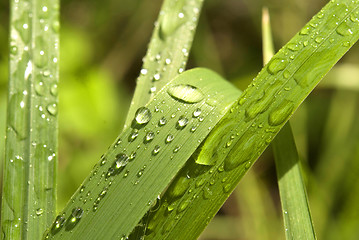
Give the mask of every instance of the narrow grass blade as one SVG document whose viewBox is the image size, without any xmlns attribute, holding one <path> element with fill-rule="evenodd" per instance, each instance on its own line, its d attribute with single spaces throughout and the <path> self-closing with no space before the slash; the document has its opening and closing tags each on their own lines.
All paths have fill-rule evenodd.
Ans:
<svg viewBox="0 0 359 240">
<path fill-rule="evenodd" d="M 57 133 L 57 93 L 58 71 L 58 43 L 59 39 L 58 34 L 59 27 L 58 16 L 59 4 L 57 0 L 47 0 L 42 1 L 11 1 L 10 54 L 9 86 L 5 162 L 3 179 L 2 224 L 2 238 L 7 239 L 40 239 L 47 226 L 51 223 L 55 215 L 56 199 Z"/>
<path fill-rule="evenodd" d="M 340 58 L 359 38 L 359 1 L 331 1 L 285 46 L 280 50 L 262 70 L 257 77 L 209 135 L 200 152 L 195 155 L 210 159 L 201 160 L 193 159 L 186 164 L 163 196 L 161 205 L 151 214 L 148 226 L 146 239 L 196 239 L 207 224 L 233 190 L 241 178 L 267 146 L 304 99 L 310 93 L 320 80 Z M 185 188 L 181 195 L 173 195 L 171 189 Z M 189 176 L 187 182 L 180 182 L 185 176 Z M 204 162 L 213 163 L 207 166 L 202 164 Z"/>
<path fill-rule="evenodd" d="M 229 83 L 210 70 L 202 69 L 192 69 L 180 75 L 168 84 L 144 107 L 140 107 L 135 114 L 130 128 L 126 129 L 94 168 L 92 172 L 72 198 L 63 212 L 58 216 L 48 232 L 47 239 L 105 239 L 126 238 L 133 230 L 146 213 L 155 202 L 177 173 L 224 114 L 229 106 L 239 97 L 240 92 Z M 177 189 L 180 193 L 183 189 Z"/>
<path fill-rule="evenodd" d="M 274 156 L 278 179 L 278 183 L 282 207 L 286 239 L 316 239 L 314 228 L 312 222 L 305 186 L 303 182 L 300 166 L 299 158 L 290 124 L 288 121 L 272 142 L 272 147 L 274 151 Z M 268 10 L 264 9 L 262 19 L 263 54 L 263 58 L 265 65 L 274 54 L 273 44 L 270 27 L 270 23 Z"/>
<path fill-rule="evenodd" d="M 144 59 L 143 66 L 141 70 L 139 78 L 137 80 L 137 84 L 133 99 L 126 119 L 125 128 L 131 124 L 132 118 L 138 108 L 146 104 L 162 87 L 179 74 L 184 71 L 195 32 L 203 0 L 180 0 L 176 1 L 170 0 L 165 0 L 163 4 L 157 21 L 155 27 L 147 53 Z"/>
<path fill-rule="evenodd" d="M 298 157 L 291 129 L 289 123 L 287 123 L 278 134 L 273 141 L 272 145 L 275 157 L 279 188 L 283 214 L 286 239 L 316 239 L 315 232 L 312 223 L 305 187 L 303 181 Z"/>
</svg>

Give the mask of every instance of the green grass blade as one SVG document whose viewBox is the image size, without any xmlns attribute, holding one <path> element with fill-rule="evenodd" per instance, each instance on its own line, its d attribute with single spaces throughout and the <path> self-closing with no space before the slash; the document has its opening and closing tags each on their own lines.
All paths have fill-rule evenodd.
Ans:
<svg viewBox="0 0 359 240">
<path fill-rule="evenodd" d="M 2 238 L 7 239 L 40 239 L 47 226 L 51 223 L 55 215 L 56 209 L 57 123 L 57 92 L 58 70 L 58 43 L 59 39 L 58 32 L 59 27 L 58 16 L 59 3 L 55 0 L 42 1 L 11 1 L 10 54 L 9 86 L 5 162 L 3 179 L 2 224 Z"/>
<path fill-rule="evenodd" d="M 133 118 L 131 128 L 126 129 L 94 168 L 92 172 L 72 198 L 64 210 L 56 219 L 48 233 L 48 239 L 113 239 L 128 236 L 181 168 L 223 115 L 225 111 L 239 96 L 240 92 L 229 83 L 210 70 L 202 69 L 195 69 L 184 72 L 167 85 L 144 107 L 140 107 Z"/>
<path fill-rule="evenodd" d="M 203 0 L 180 0 L 176 1 L 170 0 L 165 0 L 163 4 L 157 21 L 155 27 L 147 53 L 144 60 L 140 75 L 137 80 L 137 85 L 126 120 L 125 127 L 131 125 L 132 117 L 138 108 L 146 104 L 162 87 L 179 74 L 184 71 L 195 32 Z"/>
<path fill-rule="evenodd" d="M 274 156 L 278 179 L 278 183 L 282 207 L 286 239 L 316 239 L 314 228 L 312 222 L 305 186 L 303 182 L 300 166 L 299 157 L 296 148 L 293 134 L 291 128 L 290 124 L 288 121 L 272 142 L 272 147 L 274 151 Z M 270 23 L 268 10 L 264 8 L 262 23 L 263 48 L 264 58 L 263 56 L 264 63 L 267 63 L 274 54 L 273 43 L 270 27 Z"/>
<path fill-rule="evenodd" d="M 293 135 L 289 123 L 287 123 L 278 134 L 272 143 L 275 157 L 279 188 L 283 214 L 286 239 L 316 239 L 315 232 L 312 223 L 306 192 L 301 173 L 298 154 L 297 153 Z"/>
<path fill-rule="evenodd" d="M 304 99 L 313 89 L 321 79 L 340 58 L 359 38 L 359 1 L 347 1 L 332 1 L 325 6 L 286 46 L 282 48 L 262 70 L 256 78 L 210 134 L 201 150 L 208 153 L 201 155 L 211 160 L 203 160 L 216 163 L 210 167 L 197 164 L 195 158 L 186 164 L 162 198 L 161 206 L 151 214 L 146 239 L 196 239 L 208 222 L 212 218 L 246 172 L 271 141 Z M 187 191 L 180 196 L 172 196 L 171 189 L 181 188 L 184 184 L 179 180 L 185 176 L 189 176 L 189 180 L 185 184 Z"/>
</svg>

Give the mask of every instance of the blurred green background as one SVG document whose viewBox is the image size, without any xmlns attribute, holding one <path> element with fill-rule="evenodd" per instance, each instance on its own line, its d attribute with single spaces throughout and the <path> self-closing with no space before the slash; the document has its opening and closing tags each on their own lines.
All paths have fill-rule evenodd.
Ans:
<svg viewBox="0 0 359 240">
<path fill-rule="evenodd" d="M 94 165 L 121 131 L 136 81 L 162 0 L 109 0 L 105 1 L 85 0 L 74 1 L 65 0 L 61 2 L 60 81 L 58 207 L 60 211 Z M 328 75 L 295 114 L 291 121 L 302 163 L 315 227 L 318 239 L 358 239 L 359 233 L 359 87 L 359 47 L 357 43 Z M 318 0 L 207 0 L 204 5 L 187 68 L 198 66 L 212 68 L 243 90 L 262 68 L 261 39 L 261 7 L 268 6 L 271 16 L 273 35 L 276 48 L 280 48 L 328 1 Z M 269 148 L 241 183 L 202 235 L 201 239 L 262 239 L 284 239 L 284 234 L 274 164 Z M 9 7 L 7 1 L 0 1 L 0 156 L 3 161 L 8 69 L 8 29 Z"/>
</svg>

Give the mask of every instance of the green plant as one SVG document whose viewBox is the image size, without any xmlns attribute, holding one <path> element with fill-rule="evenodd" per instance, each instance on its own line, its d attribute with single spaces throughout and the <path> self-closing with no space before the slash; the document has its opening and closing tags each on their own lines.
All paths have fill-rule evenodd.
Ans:
<svg viewBox="0 0 359 240">
<path fill-rule="evenodd" d="M 120 135 L 104 155 L 55 221 L 48 229 L 46 238 L 57 239 L 99 239 L 126 238 L 183 239 L 196 238 L 232 192 L 239 181 L 269 144 L 295 110 L 320 80 L 339 59 L 359 38 L 358 1 L 332 1 L 307 24 L 286 46 L 281 49 L 263 69 L 243 94 L 210 70 L 202 69 L 184 70 L 202 2 L 203 1 L 165 1 L 151 40 L 124 129 Z M 22 101 L 14 102 L 18 109 L 10 107 L 9 113 L 15 109 L 17 125 L 27 126 L 25 134 L 36 135 L 27 124 L 34 114 L 32 108 L 26 108 L 24 113 Z M 5 237 L 38 236 L 41 231 L 36 229 L 26 220 L 18 233 L 15 227 L 5 228 Z M 15 152 L 10 146 L 31 150 L 32 137 L 19 138 L 24 147 L 15 142 L 16 136 L 7 139 L 7 152 Z M 23 214 L 31 214 L 28 209 L 34 210 L 28 197 L 22 205 L 26 206 Z M 2 221 L 13 218 L 11 213 L 4 212 Z M 36 50 L 26 62 L 38 60 Z M 36 99 L 32 94 L 28 101 L 36 107 Z M 30 174 L 19 173 L 28 178 L 22 182 L 33 181 Z M 42 210 L 51 215 L 54 210 L 54 206 Z M 4 183 L 16 175 L 6 174 Z M 50 155 L 43 149 L 39 152 L 44 156 Z M 30 160 L 35 155 L 26 150 Z M 56 148 L 56 143 L 51 149 L 51 157 Z M 29 160 L 26 169 L 31 169 L 32 164 Z M 36 47 L 38 39 L 31 37 Z M 29 75 L 20 76 L 26 82 Z M 12 159 L 8 153 L 7 164 Z M 10 86 L 10 100 L 13 93 Z M 40 226 L 48 226 L 49 221 Z M 30 87 L 37 86 L 35 81 Z M 40 80 L 34 76 L 33 81 Z M 39 167 L 40 172 L 46 168 Z M 39 41 L 40 46 L 46 43 Z"/>
</svg>

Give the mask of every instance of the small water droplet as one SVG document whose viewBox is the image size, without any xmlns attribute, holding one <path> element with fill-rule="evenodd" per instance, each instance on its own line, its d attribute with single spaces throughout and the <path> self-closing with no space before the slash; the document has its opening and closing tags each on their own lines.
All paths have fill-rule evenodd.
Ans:
<svg viewBox="0 0 359 240">
<path fill-rule="evenodd" d="M 196 118 L 200 116 L 201 112 L 202 112 L 200 108 L 197 108 L 193 113 L 193 117 Z"/>
<path fill-rule="evenodd" d="M 141 69 L 140 73 L 143 75 L 146 75 L 148 72 L 148 70 L 146 69 Z"/>
<path fill-rule="evenodd" d="M 176 127 L 176 128 L 180 130 L 186 127 L 189 121 L 185 116 L 181 116 L 177 122 Z"/>
<path fill-rule="evenodd" d="M 223 188 L 223 191 L 226 193 L 230 192 L 231 188 L 231 185 L 230 184 L 226 184 Z"/>
<path fill-rule="evenodd" d="M 41 216 L 43 212 L 43 209 L 41 208 L 36 209 L 36 212 L 35 212 L 37 216 Z"/>
<path fill-rule="evenodd" d="M 174 135 L 170 134 L 168 134 L 166 138 L 165 142 L 168 143 L 172 142 L 174 139 Z"/>
<path fill-rule="evenodd" d="M 287 70 L 286 69 L 283 73 L 283 77 L 287 79 L 291 76 L 290 72 Z"/>
<path fill-rule="evenodd" d="M 57 104 L 55 103 L 51 103 L 53 104 L 49 104 L 46 108 L 49 113 L 54 116 L 58 115 L 57 114 Z"/>
<path fill-rule="evenodd" d="M 196 87 L 191 85 L 185 84 L 178 84 L 180 85 L 176 85 L 170 86 L 167 90 L 167 92 L 170 96 L 179 101 L 187 103 L 196 103 L 201 101 L 205 98 L 204 97 L 203 93 Z"/>
<path fill-rule="evenodd" d="M 173 151 L 175 153 L 177 153 L 180 149 L 181 147 L 180 146 L 176 146 Z"/>
<path fill-rule="evenodd" d="M 135 115 L 135 119 L 134 119 L 136 123 L 137 124 L 141 125 L 146 124 L 151 120 L 152 116 L 151 112 L 148 108 L 144 107 L 140 107 L 136 112 Z"/>
<path fill-rule="evenodd" d="M 156 145 L 153 150 L 152 153 L 153 155 L 157 155 L 159 152 L 161 148 L 159 145 Z"/>
<path fill-rule="evenodd" d="M 191 133 L 195 132 L 198 126 L 192 126 L 190 130 L 190 132 L 193 132 Z"/>
<path fill-rule="evenodd" d="M 162 117 L 159 121 L 158 125 L 160 126 L 164 126 L 167 122 L 167 119 L 164 117 Z"/>
<path fill-rule="evenodd" d="M 292 51 L 298 51 L 300 49 L 300 45 L 299 45 L 295 43 L 288 43 L 287 46 L 288 49 Z"/>
<path fill-rule="evenodd" d="M 128 141 L 131 142 L 135 140 L 137 138 L 138 134 L 138 130 L 136 129 L 134 129 L 130 134 L 128 138 Z"/>
<path fill-rule="evenodd" d="M 157 73 L 153 76 L 153 80 L 156 81 L 160 80 L 161 77 L 159 73 Z"/>
<path fill-rule="evenodd" d="M 308 35 L 308 34 L 310 31 L 310 27 L 307 26 L 302 29 L 301 30 L 299 34 L 302 35 Z"/>
<path fill-rule="evenodd" d="M 146 143 L 150 142 L 154 139 L 155 135 L 156 134 L 152 131 L 149 131 L 146 135 L 144 141 Z"/>
<path fill-rule="evenodd" d="M 50 91 L 51 95 L 56 96 L 58 95 L 58 87 L 56 83 L 52 84 L 50 87 Z"/>
</svg>

